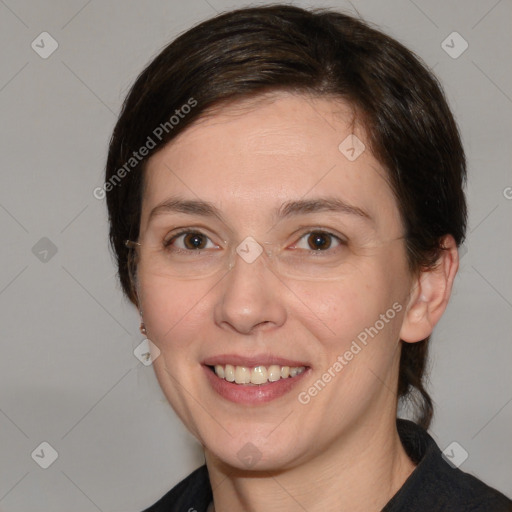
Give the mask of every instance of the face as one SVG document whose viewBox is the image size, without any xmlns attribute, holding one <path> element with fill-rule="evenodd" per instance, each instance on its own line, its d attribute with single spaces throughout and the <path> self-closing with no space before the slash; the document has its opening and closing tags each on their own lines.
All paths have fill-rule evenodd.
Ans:
<svg viewBox="0 0 512 512">
<path fill-rule="evenodd" d="M 353 134 L 364 144 L 366 135 L 354 125 L 349 106 L 333 99 L 277 93 L 255 103 L 244 102 L 223 109 L 194 124 L 149 160 L 146 171 L 139 241 L 138 295 L 149 339 L 161 350 L 153 365 L 161 387 L 177 414 L 212 456 L 238 469 L 256 463 L 258 469 L 293 467 L 348 439 L 352 432 L 385 416 L 395 417 L 400 331 L 413 279 L 409 273 L 399 211 L 384 170 L 368 149 L 354 143 Z"/>
</svg>

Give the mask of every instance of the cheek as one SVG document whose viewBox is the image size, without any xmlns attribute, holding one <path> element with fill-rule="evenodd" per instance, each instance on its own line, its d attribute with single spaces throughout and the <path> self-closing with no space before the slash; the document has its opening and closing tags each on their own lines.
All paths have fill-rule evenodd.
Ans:
<svg viewBox="0 0 512 512">
<path fill-rule="evenodd" d="M 181 344 L 190 343 L 190 335 L 197 331 L 198 322 L 204 317 L 204 311 L 207 300 L 206 296 L 208 289 L 204 282 L 191 280 L 186 282 L 143 273 L 139 274 L 139 296 L 141 300 L 141 307 L 144 313 L 144 320 L 150 339 L 158 346 L 164 347 L 170 343 L 177 349 Z"/>
<path fill-rule="evenodd" d="M 353 339 L 362 330 L 376 321 L 381 313 L 385 312 L 393 303 L 392 297 L 393 293 L 388 286 L 378 275 L 367 272 L 366 278 L 362 279 L 357 275 L 336 282 L 316 283 L 303 286 L 296 285 L 291 287 L 295 297 L 297 306 L 296 314 L 307 325 L 308 330 L 324 340 L 332 339 L 332 343 Z"/>
<path fill-rule="evenodd" d="M 326 369 L 332 366 L 340 355 L 346 354 L 351 363 L 343 370 L 344 377 L 338 381 L 349 379 L 353 386 L 362 385 L 360 369 L 371 367 L 376 374 L 381 374 L 393 358 L 399 335 L 404 308 L 402 303 L 403 286 L 397 284 L 399 280 L 392 277 L 393 273 L 385 264 L 378 263 L 359 270 L 346 278 L 337 282 L 321 283 L 300 287 L 296 285 L 293 289 L 295 297 L 300 297 L 301 301 L 296 301 L 297 307 L 293 314 L 320 343 L 318 355 L 321 369 Z M 371 372 L 366 371 L 369 386 L 372 382 Z M 353 382 L 354 377 L 359 384 Z"/>
</svg>

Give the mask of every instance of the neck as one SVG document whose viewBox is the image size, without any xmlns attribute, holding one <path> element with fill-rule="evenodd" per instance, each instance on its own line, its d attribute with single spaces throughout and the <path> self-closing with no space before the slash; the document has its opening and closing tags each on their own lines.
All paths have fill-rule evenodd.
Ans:
<svg viewBox="0 0 512 512">
<path fill-rule="evenodd" d="M 405 453 L 397 432 L 395 419 L 386 423 L 375 421 L 354 429 L 323 452 L 292 467 L 276 471 L 245 471 L 225 465 L 207 451 L 206 460 L 213 491 L 216 512 L 232 510 L 243 510 L 249 512 L 270 512 L 286 510 L 306 510 L 310 512 L 350 511 L 359 512 L 380 511 L 403 484 L 414 469 L 414 465 Z"/>
</svg>

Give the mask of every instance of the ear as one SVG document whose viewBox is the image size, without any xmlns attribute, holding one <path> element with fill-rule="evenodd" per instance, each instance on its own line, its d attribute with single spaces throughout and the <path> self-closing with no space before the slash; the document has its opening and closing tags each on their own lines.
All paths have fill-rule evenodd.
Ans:
<svg viewBox="0 0 512 512">
<path fill-rule="evenodd" d="M 428 337 L 446 309 L 451 293 L 453 282 L 459 266 L 459 259 L 457 245 L 452 235 L 446 235 L 441 241 L 442 250 L 434 268 L 423 271 L 416 277 L 411 286 L 409 301 L 400 333 L 400 339 L 411 343 L 420 341 Z"/>
</svg>

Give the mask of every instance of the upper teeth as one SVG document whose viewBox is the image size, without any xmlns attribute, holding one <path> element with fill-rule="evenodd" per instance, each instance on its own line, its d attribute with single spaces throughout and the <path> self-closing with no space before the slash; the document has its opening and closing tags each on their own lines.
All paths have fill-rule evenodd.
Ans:
<svg viewBox="0 0 512 512">
<path fill-rule="evenodd" d="M 267 382 L 274 382 L 282 378 L 294 377 L 304 372 L 305 366 L 295 367 L 272 365 L 268 367 L 262 366 L 257 366 L 252 368 L 243 366 L 236 366 L 229 364 L 225 365 L 215 365 L 214 369 L 217 376 L 230 382 L 234 382 L 238 384 L 263 384 Z"/>
</svg>

